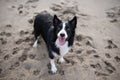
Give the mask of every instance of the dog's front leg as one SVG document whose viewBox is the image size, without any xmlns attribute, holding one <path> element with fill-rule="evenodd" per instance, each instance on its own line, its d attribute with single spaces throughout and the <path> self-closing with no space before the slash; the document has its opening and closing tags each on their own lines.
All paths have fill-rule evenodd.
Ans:
<svg viewBox="0 0 120 80">
<path fill-rule="evenodd" d="M 61 54 L 59 57 L 59 61 L 60 63 L 64 63 L 65 61 L 63 56 Z"/>
<path fill-rule="evenodd" d="M 51 69 L 52 73 L 56 73 L 57 71 L 56 64 L 55 66 L 54 56 L 52 52 L 54 51 L 52 51 L 50 46 L 48 46 L 49 57 L 50 59 Z"/>
<path fill-rule="evenodd" d="M 56 73 L 57 69 L 55 65 L 54 59 L 50 59 L 51 69 L 52 73 Z"/>
</svg>

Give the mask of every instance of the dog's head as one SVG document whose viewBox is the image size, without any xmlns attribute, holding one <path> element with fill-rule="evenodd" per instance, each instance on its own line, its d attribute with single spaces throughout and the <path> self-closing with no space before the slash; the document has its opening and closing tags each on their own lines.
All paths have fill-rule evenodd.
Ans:
<svg viewBox="0 0 120 80">
<path fill-rule="evenodd" d="M 67 40 L 69 40 L 69 39 L 72 35 L 73 33 L 71 32 L 74 32 L 76 27 L 77 21 L 77 17 L 75 16 L 74 15 L 73 19 L 65 23 L 60 20 L 55 14 L 53 20 L 53 24 L 55 31 L 56 36 L 57 34 L 57 39 L 59 40 L 59 44 L 62 45 L 64 45 Z"/>
</svg>

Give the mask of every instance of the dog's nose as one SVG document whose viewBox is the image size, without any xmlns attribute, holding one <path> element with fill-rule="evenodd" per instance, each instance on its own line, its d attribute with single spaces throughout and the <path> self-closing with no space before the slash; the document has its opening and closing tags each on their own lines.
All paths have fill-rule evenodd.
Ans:
<svg viewBox="0 0 120 80">
<path fill-rule="evenodd" d="M 66 35 L 63 33 L 61 33 L 60 36 L 63 37 Z"/>
</svg>

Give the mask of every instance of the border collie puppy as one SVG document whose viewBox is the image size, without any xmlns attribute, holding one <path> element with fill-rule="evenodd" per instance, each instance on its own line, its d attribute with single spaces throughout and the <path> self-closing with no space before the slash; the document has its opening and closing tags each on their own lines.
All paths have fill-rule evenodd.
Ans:
<svg viewBox="0 0 120 80">
<path fill-rule="evenodd" d="M 77 22 L 77 17 L 75 16 L 74 15 L 73 19 L 67 22 L 66 23 L 61 21 L 56 15 L 52 16 L 50 14 L 46 13 L 47 14 L 39 14 L 35 17 L 34 24 L 34 31 L 35 41 L 33 47 L 37 47 L 38 37 L 40 35 L 42 36 L 47 46 L 49 56 L 50 60 L 51 68 L 52 73 L 56 73 L 57 69 L 55 65 L 54 58 L 54 57 L 59 56 L 59 61 L 60 63 L 65 62 L 64 58 L 63 57 L 71 48 L 73 44 L 74 40 L 75 30 Z"/>
</svg>

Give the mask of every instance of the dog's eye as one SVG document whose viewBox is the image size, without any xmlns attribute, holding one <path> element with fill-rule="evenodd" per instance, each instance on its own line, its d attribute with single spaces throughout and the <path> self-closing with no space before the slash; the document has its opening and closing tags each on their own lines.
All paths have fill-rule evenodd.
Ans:
<svg viewBox="0 0 120 80">
<path fill-rule="evenodd" d="M 67 28 L 65 29 L 68 31 L 71 29 Z"/>
<path fill-rule="evenodd" d="M 58 32 L 61 28 L 58 27 L 57 31 L 58 29 Z"/>
<path fill-rule="evenodd" d="M 67 31 L 70 31 L 70 29 L 67 29 Z"/>
</svg>

